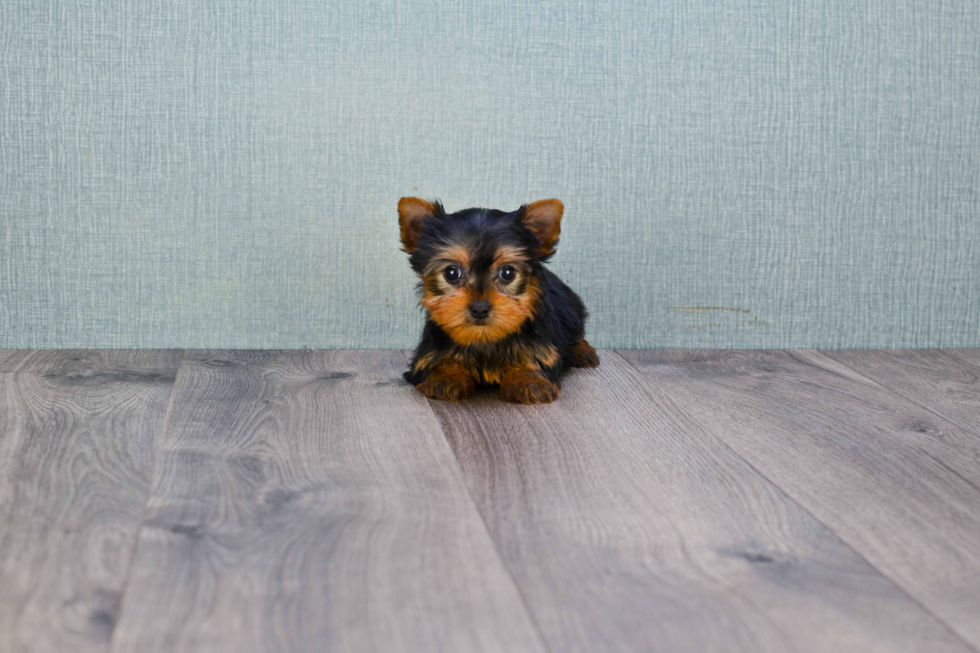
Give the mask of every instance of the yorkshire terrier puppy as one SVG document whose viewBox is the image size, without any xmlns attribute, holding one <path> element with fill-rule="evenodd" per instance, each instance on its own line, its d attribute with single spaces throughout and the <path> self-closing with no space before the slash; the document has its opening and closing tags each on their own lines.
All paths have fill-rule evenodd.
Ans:
<svg viewBox="0 0 980 653">
<path fill-rule="evenodd" d="M 525 404 L 548 403 L 559 397 L 559 376 L 571 367 L 594 367 L 600 364 L 595 350 L 583 337 L 587 312 L 579 296 L 542 264 L 553 255 L 558 239 L 564 204 L 556 199 L 538 201 L 510 212 L 475 207 L 448 214 L 440 204 L 406 196 L 398 204 L 401 242 L 420 281 L 421 301 L 428 318 L 406 379 L 427 397 L 454 401 L 464 399 L 479 385 L 499 385 L 501 399 Z"/>
</svg>

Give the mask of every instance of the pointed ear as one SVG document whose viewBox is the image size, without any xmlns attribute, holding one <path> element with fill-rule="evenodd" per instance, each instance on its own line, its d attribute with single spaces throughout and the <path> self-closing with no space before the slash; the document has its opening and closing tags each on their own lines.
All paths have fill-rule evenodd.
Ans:
<svg viewBox="0 0 980 653">
<path fill-rule="evenodd" d="M 560 223 L 563 213 L 563 203 L 556 199 L 548 199 L 534 202 L 526 207 L 522 218 L 524 226 L 535 235 L 540 243 L 538 254 L 544 256 L 552 255 L 560 233 Z"/>
<path fill-rule="evenodd" d="M 430 202 L 414 197 L 404 197 L 399 200 L 398 207 L 400 231 L 400 236 L 404 251 L 409 254 L 415 249 L 418 235 L 425 219 L 434 216 L 436 212 L 435 206 Z"/>
</svg>

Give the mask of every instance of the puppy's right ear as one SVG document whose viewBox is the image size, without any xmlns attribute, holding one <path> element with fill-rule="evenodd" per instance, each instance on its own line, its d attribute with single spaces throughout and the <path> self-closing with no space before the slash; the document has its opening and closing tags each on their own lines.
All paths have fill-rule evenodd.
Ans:
<svg viewBox="0 0 980 653">
<path fill-rule="evenodd" d="M 416 246 L 417 238 L 425 219 L 433 217 L 436 213 L 436 208 L 432 203 L 415 197 L 404 197 L 399 200 L 398 207 L 401 242 L 406 253 L 412 253 Z"/>
</svg>

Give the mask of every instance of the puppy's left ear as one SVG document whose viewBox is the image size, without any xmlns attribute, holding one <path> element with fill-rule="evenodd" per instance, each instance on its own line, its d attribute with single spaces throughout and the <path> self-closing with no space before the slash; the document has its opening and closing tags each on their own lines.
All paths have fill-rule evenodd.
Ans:
<svg viewBox="0 0 980 653">
<path fill-rule="evenodd" d="M 534 202 L 526 206 L 522 218 L 523 225 L 536 236 L 540 244 L 537 254 L 544 256 L 549 256 L 554 253 L 554 248 L 557 243 L 560 231 L 560 223 L 563 213 L 563 203 L 557 199 L 547 199 Z"/>
<path fill-rule="evenodd" d="M 399 200 L 398 207 L 400 231 L 400 236 L 404 251 L 411 254 L 416 247 L 417 239 L 425 219 L 433 217 L 436 213 L 436 209 L 433 204 L 423 199 L 412 197 L 404 197 Z"/>
</svg>

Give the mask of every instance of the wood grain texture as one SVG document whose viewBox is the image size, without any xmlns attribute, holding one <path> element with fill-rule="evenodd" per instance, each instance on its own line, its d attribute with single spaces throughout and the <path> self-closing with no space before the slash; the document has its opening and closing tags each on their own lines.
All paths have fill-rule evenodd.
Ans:
<svg viewBox="0 0 980 653">
<path fill-rule="evenodd" d="M 544 651 L 516 588 L 500 560 L 461 479 L 450 450 L 423 399 L 399 377 L 404 368 L 403 352 L 242 352 L 212 351 L 185 354 L 129 587 L 114 641 L 113 652 L 196 651 L 448 651 Z"/>
<path fill-rule="evenodd" d="M 27 359 L 33 357 L 39 357 L 44 355 L 44 353 L 36 350 L 12 349 L 0 349 L 0 373 L 7 373 L 16 371 L 19 366 Z"/>
<path fill-rule="evenodd" d="M 107 652 L 137 537 L 141 511 L 148 495 L 156 442 L 162 431 L 180 354 L 172 351 L 58 351 L 50 352 L 0 352 L 0 420 L 0 651 L 7 652 Z"/>
<path fill-rule="evenodd" d="M 811 352 L 748 351 L 631 351 L 622 353 L 651 380 L 752 465 L 769 478 L 974 646 L 980 647 L 980 515 L 980 468 L 977 464 L 977 438 L 874 383 L 833 360 Z"/>
<path fill-rule="evenodd" d="M 565 379 L 561 398 L 551 405 L 527 407 L 504 403 L 488 390 L 463 403 L 432 402 L 486 523 L 553 652 L 659 651 L 967 651 L 969 647 L 777 488 L 761 476 L 614 353 L 605 352 L 599 369 L 573 372 Z"/>
<path fill-rule="evenodd" d="M 941 350 L 901 350 L 849 351 L 826 351 L 820 353 L 847 366 L 905 398 L 958 425 L 980 437 L 980 368 L 961 360 L 954 355 Z"/>
<path fill-rule="evenodd" d="M 980 367 L 980 349 L 948 349 L 950 350 L 945 350 L 948 354 L 972 365 Z"/>
</svg>

